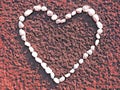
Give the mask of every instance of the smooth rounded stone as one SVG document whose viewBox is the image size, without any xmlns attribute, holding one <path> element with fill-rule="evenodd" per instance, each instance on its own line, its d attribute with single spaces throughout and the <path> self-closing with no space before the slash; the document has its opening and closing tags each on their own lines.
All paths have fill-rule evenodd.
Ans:
<svg viewBox="0 0 120 90">
<path fill-rule="evenodd" d="M 65 23 L 66 21 L 66 19 L 61 19 L 61 23 Z"/>
<path fill-rule="evenodd" d="M 33 13 L 33 10 L 29 9 L 24 12 L 24 16 L 26 16 L 26 17 Z"/>
<path fill-rule="evenodd" d="M 26 44 L 24 45 L 30 47 L 32 45 L 30 43 L 26 41 L 24 44 Z"/>
<path fill-rule="evenodd" d="M 65 77 L 63 75 L 61 78 L 60 76 L 59 82 L 63 82 L 65 79 Z"/>
<path fill-rule="evenodd" d="M 66 79 L 68 77 L 70 77 L 70 75 L 72 74 L 69 73 L 65 74 Z"/>
<path fill-rule="evenodd" d="M 70 73 L 74 73 L 75 71 L 75 69 L 71 69 L 70 72 Z"/>
<path fill-rule="evenodd" d="M 25 19 L 25 17 L 24 16 L 20 16 L 19 19 L 22 23 Z"/>
<path fill-rule="evenodd" d="M 60 21 L 62 20 L 58 19 L 56 20 L 56 24 L 58 24 L 62 22 Z"/>
<path fill-rule="evenodd" d="M 92 55 L 92 53 L 93 53 L 91 49 L 86 52 L 90 55 Z"/>
<path fill-rule="evenodd" d="M 80 59 L 79 62 L 81 64 L 85 61 L 82 59 Z"/>
<path fill-rule="evenodd" d="M 32 56 L 36 58 L 38 55 L 38 53 L 34 51 L 33 53 L 32 51 Z"/>
<path fill-rule="evenodd" d="M 71 13 L 65 15 L 66 20 L 67 19 L 69 19 L 73 16 L 70 14 Z"/>
<path fill-rule="evenodd" d="M 91 47 L 92 52 L 93 51 L 95 50 L 95 46 L 93 44 Z"/>
<path fill-rule="evenodd" d="M 47 11 L 47 7 L 46 6 L 42 6 L 41 9 L 43 11 Z"/>
<path fill-rule="evenodd" d="M 100 36 L 97 32 L 96 37 L 98 39 L 100 39 Z"/>
<path fill-rule="evenodd" d="M 83 54 L 83 59 L 87 59 L 88 58 L 88 54 L 86 53 Z"/>
<path fill-rule="evenodd" d="M 47 16 L 53 16 L 53 12 L 50 10 L 47 11 Z"/>
<path fill-rule="evenodd" d="M 48 67 L 46 68 L 45 69 L 46 73 L 48 74 L 52 73 L 52 70 Z"/>
<path fill-rule="evenodd" d="M 47 64 L 43 62 L 42 61 L 41 65 L 43 68 L 43 69 L 47 68 Z"/>
<path fill-rule="evenodd" d="M 56 84 L 60 83 L 58 78 L 55 78 L 53 79 Z"/>
<path fill-rule="evenodd" d="M 72 11 L 71 15 L 73 16 L 76 15 L 76 11 Z"/>
<path fill-rule="evenodd" d="M 34 52 L 34 48 L 31 46 L 30 45 L 29 50 L 30 52 Z"/>
<path fill-rule="evenodd" d="M 88 12 L 89 16 L 93 16 L 95 14 L 95 10 L 91 8 L 87 10 L 89 11 Z"/>
<path fill-rule="evenodd" d="M 86 5 L 85 4 L 82 8 L 83 12 L 88 12 L 88 11 L 90 8 L 90 6 Z"/>
<path fill-rule="evenodd" d="M 24 24 L 20 21 L 19 20 L 18 26 L 19 28 L 23 28 L 24 26 Z"/>
<path fill-rule="evenodd" d="M 35 58 L 36 62 L 37 62 L 41 64 L 42 62 L 43 61 L 39 58 L 37 57 Z"/>
<path fill-rule="evenodd" d="M 82 12 L 82 8 L 77 8 L 76 11 L 77 13 L 81 13 Z"/>
<path fill-rule="evenodd" d="M 99 40 L 97 39 L 95 42 L 96 47 L 99 43 Z"/>
<path fill-rule="evenodd" d="M 41 9 L 41 5 L 36 5 L 38 6 L 34 6 L 33 9 L 36 11 L 40 11 Z"/>
<path fill-rule="evenodd" d="M 99 21 L 99 16 L 96 14 L 95 14 L 92 16 L 94 21 L 97 22 Z"/>
<path fill-rule="evenodd" d="M 74 64 L 74 69 L 77 69 L 79 67 L 79 63 L 75 63 L 77 64 Z"/>
<path fill-rule="evenodd" d="M 24 36 L 26 36 L 26 32 L 22 29 L 19 30 L 19 35 Z"/>
<path fill-rule="evenodd" d="M 102 29 L 98 29 L 97 32 L 98 34 L 102 34 L 103 30 Z"/>
<path fill-rule="evenodd" d="M 22 37 L 21 35 L 21 39 L 24 41 L 26 41 L 26 36 L 24 34 Z"/>
<path fill-rule="evenodd" d="M 100 29 L 104 28 L 103 27 L 103 24 L 102 23 L 98 21 L 99 22 L 96 22 L 97 27 Z"/>
<path fill-rule="evenodd" d="M 51 18 L 54 22 L 55 19 L 56 21 L 58 17 L 55 13 Z"/>
<path fill-rule="evenodd" d="M 50 76 L 53 80 L 55 76 L 55 75 L 52 71 L 50 74 Z"/>
</svg>

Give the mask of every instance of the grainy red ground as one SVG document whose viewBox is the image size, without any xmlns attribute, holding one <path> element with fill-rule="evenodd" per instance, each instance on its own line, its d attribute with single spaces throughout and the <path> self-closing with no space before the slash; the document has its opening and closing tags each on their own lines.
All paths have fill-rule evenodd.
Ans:
<svg viewBox="0 0 120 90">
<path fill-rule="evenodd" d="M 118 87 L 120 89 L 120 1 L 118 0 L 76 0 L 18 0 L 0 0 L 0 90 L 99 90 L 104 89 L 117 90 Z M 86 60 L 84 64 L 80 65 L 79 69 L 76 70 L 75 74 L 74 74 L 64 82 L 57 85 L 50 79 L 49 75 L 47 75 L 41 67 L 40 64 L 36 63 L 28 50 L 24 45 L 18 33 L 18 29 L 17 25 L 18 21 L 18 17 L 27 9 L 32 7 L 38 4 L 45 5 L 56 13 L 62 18 L 65 14 L 72 11 L 79 6 L 83 6 L 83 5 L 87 4 L 93 7 L 100 16 L 100 20 L 104 26 L 104 32 L 101 38 L 100 43 L 93 55 L 92 55 Z M 39 55 L 43 60 L 45 62 L 51 67 L 58 77 L 64 74 L 65 74 L 82 55 L 90 46 L 94 42 L 95 38 L 94 38 L 96 31 L 97 27 L 95 27 L 95 23 L 93 21 L 88 15 L 84 13 L 80 15 L 77 15 L 66 23 L 61 25 L 56 25 L 50 18 L 46 16 L 46 13 L 34 13 L 26 19 L 25 24 L 25 29 L 27 33 L 27 37 L 35 49 L 39 54 Z"/>
</svg>

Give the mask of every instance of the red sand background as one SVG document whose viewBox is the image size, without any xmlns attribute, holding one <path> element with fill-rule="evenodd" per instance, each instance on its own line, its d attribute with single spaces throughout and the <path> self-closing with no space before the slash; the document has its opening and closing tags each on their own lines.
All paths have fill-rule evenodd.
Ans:
<svg viewBox="0 0 120 90">
<path fill-rule="evenodd" d="M 81 0 L 24 0 L 0 0 L 0 90 L 94 90 L 109 89 L 114 90 L 118 88 L 120 89 L 120 1 L 118 0 Z M 75 74 L 74 74 L 64 82 L 57 85 L 50 79 L 49 75 L 47 75 L 41 67 L 40 64 L 36 63 L 28 50 L 24 45 L 18 33 L 18 29 L 17 25 L 18 21 L 18 17 L 27 9 L 32 7 L 38 4 L 45 5 L 56 13 L 62 18 L 66 13 L 73 11 L 76 7 L 81 6 L 87 4 L 93 7 L 100 16 L 100 20 L 104 26 L 104 32 L 101 38 L 100 43 L 93 55 L 92 55 L 86 60 L 84 64 L 80 65 L 79 69 L 76 70 Z M 43 60 L 45 62 L 53 69 L 57 76 L 60 76 L 68 71 L 72 66 L 82 55 L 90 46 L 94 42 L 95 38 L 94 38 L 96 31 L 95 23 L 93 21 L 88 15 L 84 13 L 80 15 L 76 15 L 75 17 L 70 20 L 68 20 L 66 24 L 56 25 L 50 18 L 45 15 L 47 14 L 42 12 L 40 13 L 34 13 L 26 19 L 25 24 L 25 29 L 30 42 Z"/>
</svg>

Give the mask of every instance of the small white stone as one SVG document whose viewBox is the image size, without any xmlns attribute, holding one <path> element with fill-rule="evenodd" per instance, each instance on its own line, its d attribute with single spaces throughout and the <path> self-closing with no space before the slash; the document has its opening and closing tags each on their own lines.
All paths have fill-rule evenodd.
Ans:
<svg viewBox="0 0 120 90">
<path fill-rule="evenodd" d="M 22 37 L 21 35 L 21 39 L 24 41 L 26 41 L 26 36 L 24 34 Z"/>
<path fill-rule="evenodd" d="M 77 69 L 79 67 L 79 63 L 75 63 L 77 64 L 74 64 L 74 69 Z"/>
<path fill-rule="evenodd" d="M 30 15 L 31 13 L 32 15 L 33 10 L 29 9 L 24 12 L 24 16 L 26 16 L 26 17 Z"/>
<path fill-rule="evenodd" d="M 86 52 L 90 55 L 92 55 L 92 50 L 91 49 Z"/>
<path fill-rule="evenodd" d="M 71 13 L 65 15 L 66 20 L 67 19 L 69 19 L 73 16 L 70 14 Z"/>
<path fill-rule="evenodd" d="M 79 62 L 81 64 L 85 61 L 82 59 L 80 59 Z"/>
<path fill-rule="evenodd" d="M 47 11 L 47 7 L 46 6 L 42 6 L 41 9 L 43 11 Z"/>
<path fill-rule="evenodd" d="M 75 69 L 71 69 L 70 72 L 70 73 L 74 73 L 75 71 Z"/>
<path fill-rule="evenodd" d="M 30 45 L 29 50 L 30 52 L 34 52 L 34 48 L 31 46 Z"/>
<path fill-rule="evenodd" d="M 66 79 L 68 77 L 70 77 L 70 75 L 72 74 L 69 73 L 65 74 Z"/>
<path fill-rule="evenodd" d="M 89 16 L 93 16 L 95 14 L 95 10 L 91 8 L 87 10 L 89 11 L 88 12 Z"/>
<path fill-rule="evenodd" d="M 50 74 L 50 76 L 53 80 L 55 76 L 55 75 L 52 71 Z"/>
<path fill-rule="evenodd" d="M 39 58 L 37 57 L 35 58 L 36 62 L 37 62 L 41 64 L 42 62 L 43 61 Z"/>
<path fill-rule="evenodd" d="M 97 32 L 96 37 L 98 39 L 100 39 L 100 36 Z"/>
<path fill-rule="evenodd" d="M 54 82 L 58 84 L 59 83 L 60 83 L 58 78 L 54 78 L 54 80 L 53 78 Z"/>
<path fill-rule="evenodd" d="M 73 16 L 76 15 L 76 11 L 74 11 L 70 14 Z"/>
<path fill-rule="evenodd" d="M 62 20 L 58 19 L 56 20 L 56 24 L 58 24 L 62 22 L 60 21 Z"/>
<path fill-rule="evenodd" d="M 23 28 L 24 26 L 24 24 L 20 21 L 19 20 L 18 26 L 19 28 Z"/>
<path fill-rule="evenodd" d="M 63 75 L 61 78 L 60 76 L 59 82 L 63 82 L 65 79 L 65 77 Z"/>
<path fill-rule="evenodd" d="M 35 11 L 40 11 L 41 9 L 41 5 L 38 5 L 33 7 Z"/>
<path fill-rule="evenodd" d="M 91 47 L 92 52 L 93 51 L 95 50 L 95 46 L 93 44 Z"/>
<path fill-rule="evenodd" d="M 98 28 L 102 29 L 103 27 L 102 23 L 98 21 L 96 24 Z"/>
<path fill-rule="evenodd" d="M 87 59 L 88 58 L 88 54 L 86 53 L 83 54 L 83 59 Z"/>
<path fill-rule="evenodd" d="M 52 72 L 51 68 L 47 67 L 48 68 L 45 68 L 46 73 L 48 74 L 52 73 Z"/>
<path fill-rule="evenodd" d="M 25 19 L 25 17 L 24 16 L 20 16 L 19 19 L 22 23 Z"/>
<path fill-rule="evenodd" d="M 104 31 L 102 29 L 98 29 L 97 32 L 99 34 L 100 34 Z"/>
<path fill-rule="evenodd" d="M 25 41 L 27 42 L 23 43 L 26 44 L 24 45 L 30 47 L 31 46 L 29 42 Z"/>
<path fill-rule="evenodd" d="M 83 9 L 83 12 L 88 12 L 88 11 L 90 7 L 91 6 L 85 5 L 84 5 L 82 9 Z"/>
<path fill-rule="evenodd" d="M 58 17 L 55 13 L 51 18 L 54 22 L 55 19 L 56 21 Z"/>
<path fill-rule="evenodd" d="M 96 22 L 100 21 L 99 20 L 99 16 L 96 14 L 93 15 L 93 20 Z"/>
<path fill-rule="evenodd" d="M 19 35 L 24 36 L 26 36 L 26 34 L 24 30 L 22 29 L 19 30 Z"/>
<path fill-rule="evenodd" d="M 76 11 L 77 13 L 81 13 L 82 12 L 82 8 L 77 8 Z"/>
<path fill-rule="evenodd" d="M 32 51 L 32 56 L 36 58 L 38 55 L 38 53 L 34 51 L 33 53 Z"/>
<path fill-rule="evenodd" d="M 96 40 L 95 43 L 96 47 L 99 43 L 99 40 Z"/>
<path fill-rule="evenodd" d="M 43 68 L 43 69 L 47 68 L 47 64 L 43 62 L 42 61 L 41 65 Z"/>
<path fill-rule="evenodd" d="M 66 21 L 66 19 L 62 19 L 61 22 L 61 23 L 65 23 Z"/>
<path fill-rule="evenodd" d="M 50 10 L 48 10 L 47 13 L 48 16 L 53 16 L 53 12 Z"/>
</svg>

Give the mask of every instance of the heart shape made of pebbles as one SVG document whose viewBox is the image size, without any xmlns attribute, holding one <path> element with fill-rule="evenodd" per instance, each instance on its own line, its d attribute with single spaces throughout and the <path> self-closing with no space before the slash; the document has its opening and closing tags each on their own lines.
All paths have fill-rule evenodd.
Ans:
<svg viewBox="0 0 120 90">
<path fill-rule="evenodd" d="M 75 72 L 75 71 L 79 66 L 79 65 L 83 63 L 85 59 L 87 59 L 89 55 L 92 55 L 93 51 L 94 51 L 96 46 L 99 44 L 100 36 L 100 34 L 104 31 L 102 30 L 103 26 L 102 24 L 99 20 L 99 16 L 96 13 L 94 9 L 87 5 L 85 5 L 82 7 L 80 7 L 76 9 L 71 13 L 66 14 L 65 17 L 66 18 L 60 19 L 59 19 L 57 15 L 50 10 L 45 6 L 37 5 L 38 6 L 34 6 L 33 9 L 27 9 L 24 13 L 24 14 L 19 17 L 18 28 L 19 26 L 19 33 L 21 37 L 21 38 L 24 42 L 25 46 L 27 46 L 32 55 L 35 59 L 36 62 L 40 63 L 42 67 L 45 71 L 46 73 L 50 75 L 51 79 L 53 79 L 54 82 L 58 84 L 59 83 L 65 81 L 66 78 L 71 77 L 69 76 Z M 35 12 L 41 12 L 39 11 L 46 12 L 48 13 L 46 14 L 50 17 L 51 17 L 52 20 L 56 22 L 56 24 L 58 24 L 65 23 L 67 19 L 69 19 L 76 15 L 77 14 L 81 14 L 83 12 L 88 13 L 88 15 L 92 17 L 96 24 L 98 29 L 95 38 L 96 36 L 96 39 L 94 45 L 91 45 L 91 48 L 83 54 L 82 58 L 78 60 L 78 62 L 73 65 L 73 69 L 72 67 L 70 71 L 69 69 L 69 72 L 59 78 L 55 76 L 55 74 L 52 70 L 46 63 L 42 61 L 42 59 L 38 57 L 38 54 L 31 45 L 30 42 L 27 41 L 26 34 L 25 30 L 23 29 L 24 27 L 23 21 L 24 22 L 26 17 L 32 14 L 35 10 Z"/>
</svg>

